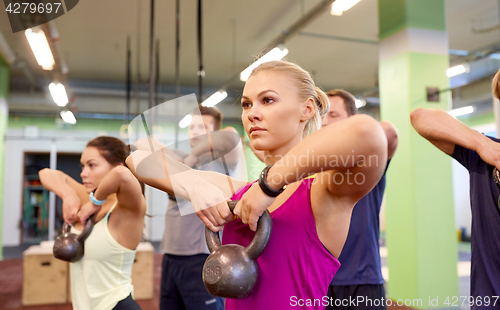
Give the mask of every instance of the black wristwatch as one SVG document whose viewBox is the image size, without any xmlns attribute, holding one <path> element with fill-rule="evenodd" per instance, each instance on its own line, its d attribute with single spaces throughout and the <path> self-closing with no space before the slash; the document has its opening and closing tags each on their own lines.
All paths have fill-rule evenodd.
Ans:
<svg viewBox="0 0 500 310">
<path fill-rule="evenodd" d="M 267 182 L 267 175 L 269 170 L 272 166 L 273 165 L 269 165 L 264 168 L 259 177 L 259 178 L 258 182 L 261 189 L 265 194 L 271 197 L 276 197 L 283 192 L 286 187 L 286 185 L 282 188 L 278 190 L 277 191 L 270 188 Z"/>
</svg>

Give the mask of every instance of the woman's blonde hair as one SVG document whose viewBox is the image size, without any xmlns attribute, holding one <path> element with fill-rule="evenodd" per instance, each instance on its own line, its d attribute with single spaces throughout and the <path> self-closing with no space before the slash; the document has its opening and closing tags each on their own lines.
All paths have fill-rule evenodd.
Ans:
<svg viewBox="0 0 500 310">
<path fill-rule="evenodd" d="M 265 71 L 281 72 L 293 80 L 298 89 L 297 93 L 299 97 L 299 100 L 304 101 L 312 97 L 316 105 L 316 108 L 314 117 L 308 120 L 304 128 L 303 137 L 304 138 L 321 128 L 322 121 L 322 117 L 329 111 L 330 105 L 327 95 L 319 88 L 315 84 L 310 74 L 299 66 L 291 62 L 279 60 L 281 61 L 272 61 L 264 63 L 260 65 L 252 71 L 250 77 L 260 72 Z"/>
</svg>

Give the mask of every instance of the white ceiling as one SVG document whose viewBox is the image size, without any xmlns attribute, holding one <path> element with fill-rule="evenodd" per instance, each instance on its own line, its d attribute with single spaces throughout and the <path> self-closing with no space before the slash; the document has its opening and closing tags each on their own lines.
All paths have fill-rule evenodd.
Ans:
<svg viewBox="0 0 500 310">
<path fill-rule="evenodd" d="M 149 63 L 149 30 L 150 0 L 86 0 L 80 2 L 73 10 L 55 20 L 60 36 L 57 49 L 69 68 L 68 81 L 125 82 L 126 37 L 131 35 L 134 81 L 137 74 L 137 57 L 140 53 L 140 71 L 144 82 L 147 78 Z M 286 58 L 297 63 L 312 73 L 318 85 L 324 89 L 343 88 L 355 93 L 368 91 L 377 87 L 378 73 L 378 9 L 377 0 L 363 0 L 339 17 L 330 15 L 327 10 L 285 43 L 290 52 Z M 204 79 L 205 87 L 217 89 L 247 66 L 269 43 L 321 1 L 317 0 L 204 0 L 203 5 L 203 58 L 206 75 Z M 450 49 L 473 51 L 500 42 L 500 29 L 474 34 L 473 29 L 477 30 L 490 28 L 499 25 L 499 0 L 445 0 Z M 175 0 L 156 0 L 155 17 L 156 38 L 160 41 L 161 84 L 173 86 L 175 81 Z M 181 0 L 180 35 L 181 43 L 180 58 L 181 86 L 196 87 L 198 66 L 196 37 L 197 21 L 197 0 Z M 37 76 L 50 80 L 50 74 L 39 69 L 22 32 L 12 34 L 5 11 L 0 10 L 0 31 L 18 58 L 25 61 Z M 241 91 L 243 83 L 236 80 L 230 84 L 232 90 Z M 333 37 L 370 41 L 368 43 L 340 40 Z M 14 68 L 12 77 L 23 77 L 22 73 Z"/>
</svg>

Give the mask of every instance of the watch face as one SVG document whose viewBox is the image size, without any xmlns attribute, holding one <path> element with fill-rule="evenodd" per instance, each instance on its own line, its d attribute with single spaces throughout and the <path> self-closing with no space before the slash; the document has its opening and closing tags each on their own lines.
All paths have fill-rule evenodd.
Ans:
<svg viewBox="0 0 500 310">
<path fill-rule="evenodd" d="M 493 179 L 499 188 L 500 188 L 500 173 L 498 169 L 496 168 L 494 168 L 493 171 Z"/>
</svg>

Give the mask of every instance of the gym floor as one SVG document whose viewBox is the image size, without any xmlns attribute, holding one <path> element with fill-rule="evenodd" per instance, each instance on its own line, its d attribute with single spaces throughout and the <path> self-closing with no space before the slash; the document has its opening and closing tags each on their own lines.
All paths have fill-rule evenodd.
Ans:
<svg viewBox="0 0 500 310">
<path fill-rule="evenodd" d="M 40 306 L 22 306 L 22 278 L 23 268 L 22 253 L 31 245 L 24 245 L 16 247 L 4 247 L 4 260 L 0 262 L 0 309 L 15 309 L 38 310 L 72 310 L 71 304 L 50 305 Z M 458 248 L 459 251 L 458 256 L 459 260 L 457 269 L 459 276 L 460 296 L 469 296 L 470 288 L 470 243 L 464 242 L 460 242 Z M 154 289 L 153 298 L 148 300 L 138 300 L 139 305 L 145 310 L 158 310 L 161 273 L 162 256 L 158 251 L 158 242 L 154 242 L 155 249 L 154 274 Z M 382 265 L 382 271 L 386 280 L 388 280 L 387 263 L 387 251 L 382 241 L 381 251 Z M 467 306 L 452 309 L 465 310 L 471 309 Z M 401 309 L 407 308 L 393 306 L 388 309 L 396 308 Z"/>
</svg>

